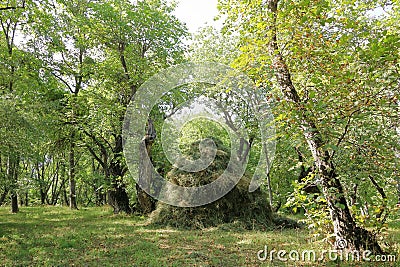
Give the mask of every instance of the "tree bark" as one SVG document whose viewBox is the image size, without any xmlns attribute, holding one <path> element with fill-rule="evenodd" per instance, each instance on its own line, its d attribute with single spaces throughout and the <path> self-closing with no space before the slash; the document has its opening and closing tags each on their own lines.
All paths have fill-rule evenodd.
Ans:
<svg viewBox="0 0 400 267">
<path fill-rule="evenodd" d="M 26 207 L 29 206 L 29 193 L 27 192 L 25 192 L 25 205 Z"/>
<path fill-rule="evenodd" d="M 66 188 L 65 189 L 65 184 L 63 188 L 63 194 L 64 202 L 68 207 L 69 205 L 69 200 Z"/>
<path fill-rule="evenodd" d="M 314 121 L 313 115 L 307 110 L 301 101 L 297 91 L 292 82 L 290 72 L 279 49 L 277 41 L 277 22 L 278 4 L 279 0 L 269 0 L 268 7 L 273 19 L 271 27 L 272 33 L 271 39 L 269 45 L 269 53 L 273 60 L 272 64 L 278 84 L 285 98 L 298 112 L 301 119 L 300 127 L 311 152 L 321 181 L 322 190 L 327 202 L 337 242 L 343 239 L 347 241 L 348 249 L 363 250 L 369 250 L 375 253 L 381 254 L 382 250 L 373 234 L 366 230 L 357 226 L 351 214 L 345 197 L 343 188 L 337 176 L 336 170 L 328 151 L 324 147 L 325 143 L 321 134 Z M 341 249 L 337 245 L 336 248 Z"/>
<path fill-rule="evenodd" d="M 271 180 L 269 172 L 266 173 L 267 183 L 268 189 L 269 199 L 269 203 L 272 209 L 273 207 L 273 193 L 272 189 Z"/>
<path fill-rule="evenodd" d="M 108 170 L 106 175 L 110 175 L 111 181 L 111 189 L 108 190 L 108 202 L 113 208 L 115 214 L 122 212 L 129 214 L 132 212 L 129 202 L 129 197 L 125 189 L 126 187 L 125 182 L 124 184 L 123 179 L 125 172 L 124 168 L 122 164 L 120 155 L 123 153 L 122 137 L 120 134 L 116 136 L 115 145 L 113 153 L 114 157 L 111 162 Z"/>
<path fill-rule="evenodd" d="M 11 188 L 10 192 L 11 202 L 11 213 L 15 213 L 19 212 L 18 201 L 17 192 L 18 172 L 19 161 L 18 157 L 14 156 L 8 156 L 7 163 L 7 167 L 6 174 L 8 178 L 11 182 Z"/>
<path fill-rule="evenodd" d="M 61 166 L 60 176 L 61 182 L 59 188 L 56 183 L 54 190 L 52 194 L 51 203 L 51 205 L 56 205 L 60 197 L 60 194 L 63 193 L 64 187 L 65 189 L 65 184 L 67 179 L 65 177 L 66 167 L 64 163 L 62 161 Z M 62 203 L 62 198 L 61 201 Z"/>
<path fill-rule="evenodd" d="M 400 205 L 400 178 L 397 178 L 397 189 L 398 201 L 398 205 Z"/>
<path fill-rule="evenodd" d="M 382 216 L 386 209 L 387 197 L 387 196 L 384 190 L 375 180 L 370 174 L 369 176 L 368 176 L 370 180 L 381 196 L 382 198 L 382 204 L 379 208 L 379 212 L 376 216 L 377 219 L 381 219 L 384 224 L 385 218 L 386 217 L 382 218 Z"/>
<path fill-rule="evenodd" d="M 11 194 L 11 212 L 13 213 L 17 213 L 19 212 L 18 201 L 17 191 L 18 183 L 18 174 L 19 162 L 19 158 L 17 157 L 12 157 L 11 167 L 12 166 L 11 178 L 13 182 Z"/>
<path fill-rule="evenodd" d="M 41 202 L 41 205 L 45 205 L 46 198 L 47 192 L 45 191 L 45 187 L 44 168 L 44 162 L 43 160 L 43 165 L 41 168 L 38 161 L 36 164 L 36 167 L 37 179 L 39 183 L 39 190 Z"/>
<path fill-rule="evenodd" d="M 19 212 L 18 199 L 16 192 L 12 192 L 11 195 L 11 212 L 13 213 L 17 213 Z"/>
<path fill-rule="evenodd" d="M 304 179 L 306 179 L 313 171 L 314 173 L 315 168 L 316 167 L 312 166 L 306 169 L 304 165 L 304 158 L 299 148 L 295 147 L 295 149 L 298 155 L 299 162 L 301 162 L 302 163 L 300 173 L 298 178 L 298 182 L 300 183 L 304 183 Z M 308 194 L 320 194 L 321 192 L 317 185 L 313 182 L 307 182 L 307 183 L 303 188 L 302 190 Z"/>
<path fill-rule="evenodd" d="M 83 133 L 90 137 L 100 150 L 101 156 L 97 155 L 93 149 L 87 144 L 87 148 L 95 160 L 100 164 L 103 169 L 105 179 L 108 190 L 106 195 L 100 191 L 99 193 L 102 201 L 107 201 L 108 204 L 113 207 L 115 214 L 122 212 L 131 213 L 132 211 L 129 202 L 129 197 L 125 189 L 127 185 L 122 181 L 126 171 L 121 156 L 123 153 L 122 137 L 121 133 L 114 134 L 115 141 L 112 148 L 112 157 L 110 161 L 107 149 L 100 139 L 99 139 L 92 133 L 82 129 Z M 101 189 L 101 187 L 98 187 L 94 190 Z"/>
<path fill-rule="evenodd" d="M 145 192 L 150 190 L 150 185 L 152 177 L 153 169 L 152 171 L 153 166 L 152 165 L 151 160 L 147 159 L 147 155 L 150 155 L 151 148 L 151 144 L 144 141 L 141 147 L 139 178 L 140 186 L 138 182 L 136 185 L 137 200 L 136 209 L 139 213 L 148 214 L 152 212 L 155 208 L 155 202 L 151 196 Z"/>
<path fill-rule="evenodd" d="M 267 148 L 267 144 L 263 144 L 263 150 L 266 162 L 266 167 L 265 172 L 267 180 L 268 189 L 269 199 L 269 203 L 272 209 L 273 207 L 273 194 L 271 180 L 270 173 L 271 163 Z"/>
<path fill-rule="evenodd" d="M 351 192 L 350 199 L 350 205 L 353 206 L 357 204 L 357 196 L 358 188 L 358 184 L 354 184 L 356 185 L 353 185 L 353 191 Z"/>
<path fill-rule="evenodd" d="M 51 196 L 50 205 L 55 205 L 54 202 L 55 202 L 55 198 L 58 186 L 59 174 L 59 162 L 57 162 L 56 171 L 52 184 Z"/>
<path fill-rule="evenodd" d="M 145 192 L 150 190 L 150 188 L 153 172 L 153 166 L 151 160 L 151 147 L 156 137 L 155 129 L 153 123 L 149 118 L 147 126 L 147 131 L 142 144 L 141 143 L 140 155 L 139 180 L 141 187 L 138 183 L 136 184 L 137 198 L 136 210 L 144 214 L 148 214 L 155 210 L 155 205 L 156 201 L 148 194 Z"/>
<path fill-rule="evenodd" d="M 7 196 L 8 192 L 8 190 L 6 187 L 3 192 L 0 196 L 0 206 L 2 205 L 4 201 Z"/>
<path fill-rule="evenodd" d="M 78 210 L 76 199 L 76 187 L 75 172 L 76 168 L 75 157 L 75 136 L 73 132 L 71 135 L 70 145 L 69 162 L 69 205 L 70 209 Z"/>
<path fill-rule="evenodd" d="M 114 210 L 114 214 L 117 214 L 121 212 L 125 212 L 125 213 L 129 214 L 132 212 L 131 208 L 129 204 L 129 198 L 127 193 L 125 189 L 125 185 L 124 183 L 120 183 L 115 179 L 112 184 L 112 188 L 108 192 L 108 204 L 112 206 Z"/>
</svg>

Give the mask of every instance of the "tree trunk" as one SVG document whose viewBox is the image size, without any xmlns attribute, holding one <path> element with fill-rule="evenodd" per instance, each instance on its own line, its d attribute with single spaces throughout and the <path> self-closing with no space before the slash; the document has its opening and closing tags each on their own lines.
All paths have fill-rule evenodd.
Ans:
<svg viewBox="0 0 400 267">
<path fill-rule="evenodd" d="M 398 171 L 396 173 L 397 189 L 398 203 L 397 203 L 400 208 L 400 172 Z M 400 101 L 397 101 L 397 107 L 398 121 L 400 121 Z M 400 160 L 400 149 L 396 149 L 395 153 L 398 161 L 397 162 Z M 400 129 L 400 125 L 397 126 L 397 131 L 399 139 L 400 139 Z M 400 90 L 400 83 L 398 87 Z M 400 144 L 400 140 L 398 142 L 399 146 Z M 398 169 L 399 171 L 399 168 L 397 168 Z M 398 164 L 397 166 L 399 166 Z"/>
<path fill-rule="evenodd" d="M 39 190 L 41 202 L 41 205 L 45 205 L 46 203 L 47 192 L 46 187 L 47 189 L 47 184 L 45 178 L 45 159 L 42 159 L 44 160 L 40 163 L 38 160 L 36 164 L 36 169 L 37 179 L 39 183 Z M 42 166 L 39 165 L 42 164 Z"/>
<path fill-rule="evenodd" d="M 273 207 L 273 194 L 271 182 L 270 173 L 271 164 L 270 159 L 267 148 L 267 144 L 264 144 L 263 146 L 264 156 L 265 154 L 266 165 L 266 169 L 265 169 L 267 181 L 269 197 L 269 203 L 272 209 Z"/>
<path fill-rule="evenodd" d="M 153 166 L 152 165 L 151 160 L 147 159 L 147 156 L 151 148 L 151 145 L 144 142 L 141 146 L 140 164 L 139 177 L 138 183 L 136 185 L 137 199 L 136 210 L 141 213 L 146 214 L 151 213 L 155 208 L 155 202 L 151 196 L 145 192 L 150 190 L 150 184 L 152 176 L 152 170 Z"/>
<path fill-rule="evenodd" d="M 140 161 L 138 182 L 141 184 L 136 184 L 137 195 L 137 199 L 136 210 L 144 214 L 150 213 L 155 209 L 155 205 L 156 201 L 147 193 L 150 189 L 150 185 L 152 178 L 153 170 L 153 166 L 151 160 L 151 147 L 156 135 L 155 129 L 152 120 L 148 119 L 147 132 L 143 142 L 140 148 Z"/>
<path fill-rule="evenodd" d="M 69 201 L 67 191 L 65 187 L 65 186 L 64 184 L 63 190 L 64 204 L 65 202 L 66 206 L 69 206 Z"/>
<path fill-rule="evenodd" d="M 125 173 L 124 167 L 121 161 L 121 155 L 123 154 L 122 137 L 122 128 L 120 133 L 115 133 L 115 146 L 113 150 L 113 158 L 109 166 L 109 168 L 104 160 L 104 165 L 107 170 L 104 171 L 109 173 L 106 176 L 107 181 L 110 181 L 111 177 L 111 189 L 108 190 L 107 195 L 107 201 L 114 209 L 114 213 L 118 213 L 122 211 L 130 214 L 132 210 L 129 204 L 129 198 L 126 192 L 125 188 L 125 184 L 123 182 L 123 177 Z M 127 62 L 125 58 L 125 53 L 126 45 L 123 41 L 118 44 L 118 50 L 120 62 L 123 69 L 126 82 L 130 83 L 131 94 L 127 97 L 120 99 L 120 104 L 126 106 L 129 102 L 136 92 L 136 87 L 131 81 L 128 68 Z M 119 118 L 122 123 L 124 119 L 123 115 Z"/>
<path fill-rule="evenodd" d="M 70 151 L 69 156 L 69 202 L 70 209 L 78 210 L 77 204 L 76 184 L 75 176 L 76 174 L 75 149 L 76 145 L 76 141 L 75 137 L 76 131 L 75 124 L 76 126 L 77 113 L 76 111 L 78 107 L 76 99 L 79 94 L 82 87 L 83 80 L 82 71 L 82 67 L 84 64 L 84 56 L 85 50 L 81 47 L 79 47 L 79 54 L 78 58 L 79 62 L 79 67 L 78 74 L 75 74 L 75 81 L 74 90 L 69 92 L 73 93 L 72 94 L 71 104 L 71 121 L 72 125 L 71 130 Z"/>
<path fill-rule="evenodd" d="M 17 156 L 18 157 L 13 157 L 12 168 L 12 177 L 13 185 L 12 187 L 13 189 L 11 193 L 11 212 L 13 213 L 17 213 L 19 212 L 18 201 L 17 189 L 18 187 L 18 181 L 19 161 L 19 157 Z"/>
<path fill-rule="evenodd" d="M 271 180 L 269 172 L 267 174 L 266 172 L 267 181 L 268 189 L 269 199 L 269 203 L 272 209 L 273 207 L 273 193 L 271 184 Z"/>
<path fill-rule="evenodd" d="M 358 188 L 358 184 L 354 184 L 356 185 L 353 185 L 353 190 L 350 195 L 350 205 L 353 206 L 357 204 L 357 196 Z"/>
<path fill-rule="evenodd" d="M 312 166 L 306 169 L 304 165 L 304 158 L 299 148 L 295 147 L 295 149 L 298 155 L 299 162 L 301 162 L 301 168 L 300 173 L 298 179 L 298 183 L 304 183 L 305 179 L 313 172 L 314 172 L 315 168 L 316 167 Z M 307 183 L 303 188 L 302 190 L 308 194 L 320 194 L 321 192 L 317 185 L 313 182 L 307 181 Z"/>
<path fill-rule="evenodd" d="M 56 173 L 53 180 L 52 185 L 51 192 L 51 196 L 50 205 L 55 205 L 56 199 L 57 190 L 59 178 L 59 162 L 57 162 Z"/>
<path fill-rule="evenodd" d="M 300 127 L 311 152 L 320 178 L 323 192 L 327 202 L 334 228 L 336 239 L 338 241 L 343 239 L 347 241 L 348 249 L 365 250 L 369 250 L 374 253 L 381 254 L 382 250 L 373 234 L 364 229 L 357 226 L 351 214 L 345 197 L 343 188 L 337 176 L 336 170 L 328 151 L 324 147 L 325 143 L 319 130 L 315 125 L 313 116 L 304 106 L 291 80 L 291 75 L 279 49 L 277 41 L 277 24 L 278 0 L 269 0 L 268 6 L 273 18 L 271 30 L 272 30 L 271 40 L 269 44 L 269 53 L 273 60 L 272 66 L 275 72 L 276 78 L 281 91 L 285 98 L 298 112 L 301 120 Z M 336 248 L 342 248 L 337 246 L 338 242 L 336 242 Z"/>
<path fill-rule="evenodd" d="M 114 209 L 115 214 L 122 212 L 129 214 L 132 212 L 129 202 L 129 197 L 125 189 L 125 185 L 123 179 L 125 172 L 121 160 L 120 156 L 123 151 L 122 140 L 122 136 L 118 135 L 116 138 L 114 151 L 114 157 L 110 164 L 109 170 L 109 174 L 106 174 L 111 176 L 111 189 L 108 190 L 108 202 Z"/>
<path fill-rule="evenodd" d="M 42 187 L 40 190 L 41 205 L 45 205 L 46 195 L 43 191 Z"/>
<path fill-rule="evenodd" d="M 400 178 L 397 178 L 397 189 L 398 201 L 398 205 L 400 205 Z"/>
<path fill-rule="evenodd" d="M 65 164 L 63 164 L 62 175 L 63 179 L 62 184 L 61 184 L 59 193 L 62 193 L 61 202 L 67 206 L 69 206 L 69 203 L 68 196 L 66 188 L 66 184 L 69 179 L 69 177 L 65 177 L 66 172 L 66 168 Z M 58 200 L 58 195 L 57 198 Z"/>
<path fill-rule="evenodd" d="M 8 192 L 8 189 L 4 189 L 4 190 L 0 197 L 0 207 L 2 205 L 4 201 L 7 196 Z"/>
<path fill-rule="evenodd" d="M 69 203 L 70 209 L 78 209 L 76 199 L 76 192 L 75 169 L 75 142 L 75 138 L 74 133 L 71 135 L 69 159 Z"/>
<path fill-rule="evenodd" d="M 108 188 L 107 195 L 100 191 L 101 197 L 105 201 L 114 208 L 114 213 L 126 212 L 128 214 L 132 212 L 129 202 L 129 197 L 125 189 L 125 185 L 123 179 L 125 173 L 127 169 L 125 167 L 121 155 L 123 154 L 122 135 L 121 133 L 117 134 L 114 134 L 115 142 L 112 151 L 113 157 L 109 163 L 108 157 L 109 158 L 107 150 L 103 144 L 97 139 L 95 135 L 87 131 L 83 130 L 86 135 L 90 137 L 99 148 L 101 152 L 101 158 L 92 150 L 90 146 L 87 147 L 90 153 L 91 153 L 95 160 L 99 162 L 103 169 L 107 188 Z M 102 189 L 96 186 L 96 189 Z"/>
<path fill-rule="evenodd" d="M 59 187 L 56 185 L 54 189 L 54 193 L 52 193 L 51 205 L 56 205 L 60 197 L 60 195 L 65 189 L 65 184 L 67 179 L 65 178 L 66 168 L 65 164 L 63 163 L 61 163 L 61 174 L 60 172 L 61 183 Z M 63 202 L 61 198 L 61 203 Z"/>
<path fill-rule="evenodd" d="M 240 137 L 240 143 L 239 148 L 237 154 L 241 163 L 244 163 L 246 160 L 250 152 L 254 140 L 253 136 L 252 138 L 251 136 L 249 141 L 246 140 L 242 137 Z M 235 127 L 231 127 L 231 129 L 233 128 Z M 235 130 L 234 128 L 233 130 Z"/>
<path fill-rule="evenodd" d="M 18 198 L 16 193 L 14 191 L 11 195 L 11 212 L 14 213 L 18 213 L 19 211 L 18 202 Z"/>
<path fill-rule="evenodd" d="M 11 181 L 12 185 L 11 186 L 11 195 L 10 193 L 11 201 L 11 212 L 16 214 L 19 210 L 18 203 L 17 191 L 18 173 L 19 159 L 17 157 L 13 156 L 9 156 L 8 158 L 7 165 L 7 176 Z"/>
<path fill-rule="evenodd" d="M 112 206 L 114 210 L 114 214 L 117 214 L 121 212 L 126 212 L 124 213 L 130 214 L 132 211 L 129 204 L 129 198 L 126 192 L 124 184 L 118 184 L 118 182 L 114 182 L 116 183 L 113 183 L 113 188 L 108 191 L 108 204 Z"/>
<path fill-rule="evenodd" d="M 379 211 L 377 215 L 376 216 L 377 219 L 381 220 L 382 224 L 385 222 L 386 217 L 385 215 L 382 219 L 382 216 L 386 209 L 387 197 L 387 196 L 384 190 L 375 180 L 370 174 L 369 176 L 368 176 L 371 182 L 377 190 L 381 196 L 382 198 L 382 205 L 379 207 Z"/>
</svg>

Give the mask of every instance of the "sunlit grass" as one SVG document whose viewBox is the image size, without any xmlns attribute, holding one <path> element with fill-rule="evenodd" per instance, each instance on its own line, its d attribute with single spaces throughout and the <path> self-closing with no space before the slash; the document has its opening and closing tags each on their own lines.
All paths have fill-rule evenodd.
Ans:
<svg viewBox="0 0 400 267">
<path fill-rule="evenodd" d="M 269 250 L 273 249 L 298 250 L 314 249 L 318 251 L 329 248 L 326 243 L 308 242 L 308 233 L 306 229 L 277 230 L 273 231 L 248 231 L 229 224 L 203 230 L 180 230 L 155 227 L 147 224 L 145 219 L 137 216 L 113 215 L 112 210 L 106 207 L 82 209 L 75 212 L 63 207 L 23 207 L 19 214 L 10 214 L 8 208 L 0 208 L 0 265 L 11 266 L 127 266 L 316 266 L 311 262 L 293 262 L 285 263 L 277 261 L 272 262 L 268 261 L 262 262 L 257 259 L 257 252 L 267 245 Z M 387 242 L 391 244 L 391 248 L 400 251 L 397 243 L 400 239 L 400 222 L 393 222 L 390 226 Z M 360 266 L 360 264 L 340 264 L 333 262 L 318 263 L 318 266 Z M 362 266 L 384 266 L 380 262 Z M 396 266 L 394 262 L 385 266 Z"/>
</svg>

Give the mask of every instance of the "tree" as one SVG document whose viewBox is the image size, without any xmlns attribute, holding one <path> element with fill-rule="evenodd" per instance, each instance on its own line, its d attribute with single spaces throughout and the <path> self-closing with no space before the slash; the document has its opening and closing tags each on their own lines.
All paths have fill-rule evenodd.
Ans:
<svg viewBox="0 0 400 267">
<path fill-rule="evenodd" d="M 352 141 L 349 133 L 354 133 L 354 121 L 362 122 L 363 127 L 372 127 L 364 122 L 372 118 L 389 118 L 387 110 L 393 110 L 392 101 L 395 77 L 389 75 L 395 74 L 394 63 L 399 54 L 392 51 L 384 40 L 390 40 L 391 45 L 397 44 L 382 27 L 377 27 L 377 22 L 366 15 L 375 8 L 376 3 L 367 3 L 354 7 L 352 3 L 324 1 L 271 1 L 220 1 L 220 7 L 229 17 L 229 25 L 239 29 L 242 37 L 242 48 L 243 54 L 237 61 L 238 66 L 253 70 L 260 81 L 271 85 L 276 89 L 275 96 L 277 100 L 284 98 L 281 105 L 287 108 L 286 117 L 289 124 L 300 128 L 317 169 L 321 188 L 328 205 L 336 239 L 347 239 L 350 249 L 369 249 L 377 253 L 382 252 L 373 234 L 358 226 L 349 208 L 343 183 L 349 179 L 338 173 L 337 160 L 342 157 L 341 148 L 344 144 Z M 388 145 L 380 145 L 379 149 L 389 156 L 387 148 L 393 141 L 393 126 L 386 133 L 389 139 L 384 142 Z M 385 74 L 386 79 L 378 82 L 374 76 L 373 70 Z M 393 155 L 382 159 L 388 163 L 393 162 Z M 389 129 L 382 127 L 378 127 L 377 120 L 373 120 L 375 129 Z M 380 99 L 377 105 L 371 105 L 373 99 Z M 362 146 L 357 139 L 355 147 Z M 366 29 L 373 29 L 372 35 Z M 362 113 L 368 109 L 368 116 Z"/>
<path fill-rule="evenodd" d="M 92 184 L 95 195 L 104 190 L 108 192 L 107 200 L 114 208 L 114 212 L 132 212 L 124 178 L 127 172 L 123 156 L 122 137 L 122 123 L 127 105 L 141 83 L 157 71 L 183 59 L 183 45 L 180 38 L 187 33 L 184 27 L 171 13 L 174 8 L 163 1 L 141 1 L 135 4 L 124 0 L 112 0 L 99 3 L 95 1 L 57 1 L 34 2 L 29 10 L 30 20 L 24 32 L 26 39 L 26 49 L 44 63 L 39 70 L 39 74 L 50 74 L 59 81 L 56 86 L 64 93 L 59 105 L 55 108 L 59 115 L 54 121 L 58 125 L 53 133 L 51 142 L 62 151 L 58 153 L 42 146 L 37 156 L 36 167 L 33 175 L 40 189 L 42 201 L 47 200 L 47 195 L 52 187 L 52 204 L 66 189 L 64 179 L 58 184 L 58 175 L 62 175 L 65 165 L 69 167 L 69 199 L 64 199 L 73 209 L 77 208 L 77 195 L 87 190 L 87 183 Z M 84 165 L 89 161 L 93 162 L 91 170 L 96 178 L 91 181 L 85 177 L 88 168 Z M 65 164 L 62 157 L 67 150 L 69 164 Z M 46 172 L 51 165 L 56 169 L 50 178 L 50 171 Z M 46 75 L 49 84 L 54 81 Z M 76 188 L 80 184 L 86 188 Z M 99 171 L 105 178 L 100 178 Z M 99 198 L 104 199 L 101 192 Z"/>
<path fill-rule="evenodd" d="M 19 168 L 21 157 L 27 151 L 23 151 L 27 146 L 29 123 L 24 119 L 23 102 L 21 99 L 22 93 L 29 83 L 29 80 L 26 76 L 26 68 L 20 64 L 24 59 L 25 54 L 16 47 L 16 35 L 18 31 L 26 21 L 26 14 L 23 9 L 4 8 L 0 15 L 1 36 L 0 49 L 1 67 L 0 72 L 2 75 L 0 83 L 0 99 L 2 108 L 0 115 L 2 118 L 2 130 L 1 135 L 2 141 L 0 146 L 1 150 L 0 156 L 3 160 L 0 163 L 5 165 L 3 177 L 6 181 L 6 185 L 2 197 L 6 195 L 9 190 L 11 197 L 11 211 L 14 213 L 18 212 L 18 198 L 17 200 Z"/>
<path fill-rule="evenodd" d="M 195 62 L 212 62 L 221 63 L 227 65 L 231 65 L 234 61 L 241 53 L 238 48 L 238 44 L 240 40 L 238 36 L 234 36 L 224 33 L 220 32 L 216 29 L 210 26 L 206 26 L 208 27 L 201 28 L 198 32 L 194 34 L 193 41 L 190 46 L 188 52 L 189 56 L 189 60 Z"/>
<path fill-rule="evenodd" d="M 76 169 L 78 164 L 76 155 L 77 145 L 79 138 L 79 116 L 82 115 L 82 104 L 79 100 L 78 97 L 82 90 L 88 85 L 95 61 L 93 56 L 95 47 L 90 39 L 90 29 L 87 28 L 91 12 L 90 5 L 92 1 L 67 1 L 60 0 L 56 1 L 44 1 L 36 11 L 35 15 L 38 21 L 31 26 L 30 36 L 40 36 L 40 38 L 30 38 L 30 47 L 37 56 L 47 63 L 47 69 L 51 70 L 52 74 L 65 86 L 64 90 L 71 94 L 66 98 L 67 104 L 65 119 L 65 124 L 70 125 L 65 129 L 68 131 L 69 147 L 69 204 L 71 209 L 77 209 L 76 190 Z"/>
<path fill-rule="evenodd" d="M 269 86 L 261 83 L 252 76 L 252 81 L 257 85 L 258 89 L 256 92 L 247 92 L 247 95 L 235 95 L 231 90 L 209 89 L 197 90 L 197 94 L 203 93 L 209 97 L 218 101 L 218 107 L 223 115 L 226 125 L 235 133 L 236 137 L 241 141 L 237 152 L 241 162 L 243 163 L 249 159 L 248 169 L 252 172 L 257 179 L 266 178 L 268 187 L 269 199 L 269 203 L 272 208 L 273 204 L 273 193 L 270 174 L 271 166 L 273 160 L 275 148 L 275 140 L 271 141 L 263 140 L 270 138 L 274 129 L 274 125 L 263 125 L 262 116 L 269 116 L 272 114 L 264 114 L 271 107 L 271 101 L 267 97 L 270 90 Z M 194 36 L 194 40 L 189 50 L 189 57 L 192 62 L 214 62 L 234 66 L 234 62 L 242 53 L 238 47 L 240 40 L 239 36 L 224 32 L 220 32 L 212 27 L 204 27 Z M 245 138 L 239 128 L 244 127 L 250 132 L 249 137 Z M 269 123 L 273 123 L 272 117 L 266 118 Z M 245 125 L 237 127 L 241 119 Z M 236 122 L 235 117 L 240 120 Z"/>
<path fill-rule="evenodd" d="M 140 1 L 134 5 L 128 1 L 116 0 L 92 6 L 97 17 L 92 22 L 92 28 L 102 29 L 93 33 L 104 56 L 96 74 L 97 81 L 88 89 L 92 92 L 86 101 L 90 103 L 89 114 L 84 124 L 92 127 L 87 128 L 83 126 L 83 131 L 87 137 L 89 150 L 93 156 L 103 169 L 108 181 L 108 201 L 114 208 L 115 213 L 123 211 L 130 213 L 131 209 L 124 179 L 127 169 L 123 158 L 122 133 L 122 128 L 126 107 L 142 83 L 153 74 L 162 69 L 183 60 L 184 47 L 181 39 L 186 35 L 186 29 L 171 13 L 174 8 L 162 1 Z M 144 192 L 137 186 L 137 195 L 141 196 Z M 146 208 L 142 209 L 138 207 L 138 210 L 147 210 Z"/>
</svg>

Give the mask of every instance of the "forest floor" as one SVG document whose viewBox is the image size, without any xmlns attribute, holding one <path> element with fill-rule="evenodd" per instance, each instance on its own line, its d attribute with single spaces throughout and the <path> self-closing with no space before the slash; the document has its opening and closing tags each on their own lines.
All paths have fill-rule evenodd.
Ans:
<svg viewBox="0 0 400 267">
<path fill-rule="evenodd" d="M 321 255 L 323 250 L 331 249 L 327 243 L 309 241 L 309 233 L 307 229 L 291 229 L 268 231 L 244 230 L 233 225 L 226 224 L 219 227 L 200 230 L 178 230 L 170 228 L 159 228 L 146 223 L 146 218 L 136 216 L 114 215 L 109 207 L 95 208 L 82 208 L 76 212 L 64 207 L 22 207 L 20 213 L 12 215 L 7 207 L 0 207 L 0 266 L 187 266 L 372 266 L 400 266 L 399 254 L 396 262 L 391 262 L 384 264 L 380 262 L 362 262 L 330 261 L 326 258 L 323 262 L 301 261 L 293 261 L 283 262 L 277 260 L 277 251 L 273 255 L 273 262 L 269 258 L 271 250 L 284 250 L 288 253 L 282 258 L 289 258 L 288 254 L 293 250 L 298 251 L 301 260 L 302 251 L 315 250 L 317 259 Z M 390 223 L 387 236 L 385 240 L 387 244 L 391 245 L 392 253 L 400 253 L 400 220 Z M 267 249 L 268 258 L 264 261 L 260 260 L 257 255 L 259 251 Z M 264 257 L 264 252 L 258 255 Z"/>
</svg>

